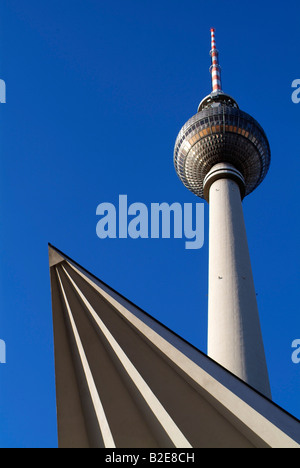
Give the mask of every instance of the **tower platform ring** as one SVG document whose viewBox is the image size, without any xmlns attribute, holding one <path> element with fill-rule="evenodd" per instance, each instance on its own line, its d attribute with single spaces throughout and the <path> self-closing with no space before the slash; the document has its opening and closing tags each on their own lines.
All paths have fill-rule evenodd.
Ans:
<svg viewBox="0 0 300 468">
<path fill-rule="evenodd" d="M 203 109 L 187 121 L 180 131 L 176 140 L 174 152 L 174 163 L 177 174 L 185 186 L 199 197 L 204 198 L 203 182 L 209 171 L 218 163 L 230 163 L 243 175 L 245 182 L 245 196 L 251 193 L 264 179 L 269 169 L 271 160 L 270 147 L 265 132 L 257 121 L 245 112 L 237 108 L 224 105 L 219 105 L 214 107 Z"/>
</svg>

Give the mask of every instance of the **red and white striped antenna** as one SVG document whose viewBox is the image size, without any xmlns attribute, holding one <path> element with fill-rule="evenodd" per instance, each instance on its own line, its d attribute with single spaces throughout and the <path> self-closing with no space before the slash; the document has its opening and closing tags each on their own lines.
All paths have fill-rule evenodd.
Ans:
<svg viewBox="0 0 300 468">
<path fill-rule="evenodd" d="M 212 64 L 210 68 L 210 70 L 212 77 L 212 88 L 213 92 L 222 92 L 221 75 L 221 69 L 219 64 L 218 57 L 219 53 L 216 47 L 215 34 L 215 30 L 213 27 L 211 30 L 211 49 L 210 53 L 212 60 Z"/>
<path fill-rule="evenodd" d="M 221 105 L 225 105 L 230 107 L 239 108 L 237 102 L 229 95 L 223 92 L 222 88 L 221 75 L 221 68 L 219 64 L 219 53 L 216 47 L 215 33 L 215 29 L 211 27 L 211 48 L 210 52 L 212 64 L 210 68 L 211 75 L 212 79 L 212 92 L 201 101 L 198 107 L 198 113 L 207 108 L 215 107 Z"/>
</svg>

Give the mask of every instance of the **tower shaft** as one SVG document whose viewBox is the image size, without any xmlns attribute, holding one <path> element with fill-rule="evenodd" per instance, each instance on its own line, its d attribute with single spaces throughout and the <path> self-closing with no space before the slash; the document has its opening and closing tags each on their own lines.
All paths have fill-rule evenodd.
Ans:
<svg viewBox="0 0 300 468">
<path fill-rule="evenodd" d="M 236 101 L 222 90 L 221 76 L 215 37 L 215 30 L 211 28 L 211 56 L 212 92 L 200 102 L 198 113 L 189 119 L 179 132 L 174 148 L 174 162 L 177 173 L 186 187 L 198 196 L 207 200 L 210 205 L 209 297 L 209 310 L 208 355 L 243 380 L 270 398 L 271 394 L 251 266 L 242 208 L 242 199 L 253 191 L 264 179 L 269 169 L 271 157 L 269 142 L 263 129 L 255 119 L 240 109 Z"/>
<path fill-rule="evenodd" d="M 270 388 L 255 290 L 243 213 L 238 173 L 230 164 L 220 164 L 211 170 L 212 177 L 216 178 L 216 167 L 219 172 L 217 180 L 211 182 L 209 190 L 210 223 L 209 234 L 209 299 L 208 322 L 208 355 L 233 373 L 265 395 L 271 397 Z M 222 179 L 222 171 L 226 177 Z M 233 172 L 233 178 L 229 175 Z"/>
</svg>

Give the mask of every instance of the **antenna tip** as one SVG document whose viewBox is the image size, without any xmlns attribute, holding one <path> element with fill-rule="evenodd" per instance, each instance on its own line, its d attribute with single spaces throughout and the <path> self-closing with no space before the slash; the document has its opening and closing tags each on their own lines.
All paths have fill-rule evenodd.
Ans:
<svg viewBox="0 0 300 468">
<path fill-rule="evenodd" d="M 211 28 L 210 30 L 211 32 L 215 32 L 215 28 Z"/>
</svg>

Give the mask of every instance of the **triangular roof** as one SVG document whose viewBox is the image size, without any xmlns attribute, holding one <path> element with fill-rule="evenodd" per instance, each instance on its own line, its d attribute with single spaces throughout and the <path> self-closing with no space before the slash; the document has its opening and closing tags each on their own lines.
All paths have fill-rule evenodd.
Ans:
<svg viewBox="0 0 300 468">
<path fill-rule="evenodd" d="M 186 448 L 191 447 L 215 448 L 228 447 L 236 448 L 251 447 L 300 448 L 300 421 L 239 379 L 203 353 L 54 247 L 49 244 L 49 255 L 53 314 L 59 447 L 115 447 L 119 448 L 168 447 Z"/>
</svg>

